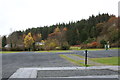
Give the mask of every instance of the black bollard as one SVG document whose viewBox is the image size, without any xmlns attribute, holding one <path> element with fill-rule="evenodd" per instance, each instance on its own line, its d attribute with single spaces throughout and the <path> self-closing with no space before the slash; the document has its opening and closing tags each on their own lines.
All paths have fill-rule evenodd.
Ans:
<svg viewBox="0 0 120 80">
<path fill-rule="evenodd" d="M 88 51 L 86 49 L 85 51 L 85 64 L 87 67 L 87 55 Z"/>
</svg>

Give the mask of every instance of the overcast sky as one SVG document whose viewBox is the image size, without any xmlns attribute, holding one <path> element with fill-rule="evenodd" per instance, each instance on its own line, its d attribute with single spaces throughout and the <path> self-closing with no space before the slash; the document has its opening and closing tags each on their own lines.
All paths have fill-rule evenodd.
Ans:
<svg viewBox="0 0 120 80">
<path fill-rule="evenodd" d="M 11 31 L 20 30 L 24 30 L 28 28 L 37 27 L 48 25 L 50 25 L 55 24 L 60 22 L 60 23 L 64 22 L 67 23 L 70 21 L 74 21 L 84 19 L 86 19 L 93 14 L 96 15 L 99 13 L 106 13 L 113 14 L 117 16 L 118 16 L 118 1 L 120 0 L 0 0 L 0 35 L 8 35 Z"/>
</svg>

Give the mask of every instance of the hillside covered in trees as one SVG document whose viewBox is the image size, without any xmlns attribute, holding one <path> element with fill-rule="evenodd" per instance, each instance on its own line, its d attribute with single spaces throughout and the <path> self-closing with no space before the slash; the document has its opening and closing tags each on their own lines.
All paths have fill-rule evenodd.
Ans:
<svg viewBox="0 0 120 80">
<path fill-rule="evenodd" d="M 66 23 L 59 23 L 55 25 L 46 26 L 42 27 L 32 28 L 27 29 L 24 31 L 16 31 L 11 34 L 7 37 L 7 41 L 6 42 L 7 44 L 11 44 L 11 47 L 14 48 L 19 46 L 23 44 L 24 46 L 24 40 L 27 34 L 32 33 L 30 34 L 35 42 L 32 43 L 39 42 L 43 41 L 44 42 L 52 45 L 52 48 L 48 48 L 50 49 L 61 46 L 64 47 L 63 45 L 71 46 L 78 45 L 82 48 L 93 48 L 91 47 L 98 48 L 102 48 L 104 44 L 110 43 L 110 46 L 115 47 L 120 46 L 120 45 L 117 44 L 120 42 L 120 33 L 118 25 L 118 18 L 116 16 L 112 15 L 107 14 L 109 13 L 104 14 L 106 13 L 102 14 L 99 14 L 96 16 L 93 15 L 91 16 L 87 19 L 83 19 L 79 21 Z M 55 43 L 50 43 L 53 42 Z"/>
</svg>

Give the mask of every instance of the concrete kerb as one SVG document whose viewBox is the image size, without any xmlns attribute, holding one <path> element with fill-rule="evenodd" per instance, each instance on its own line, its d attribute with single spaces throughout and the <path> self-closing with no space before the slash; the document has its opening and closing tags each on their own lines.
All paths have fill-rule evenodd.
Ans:
<svg viewBox="0 0 120 80">
<path fill-rule="evenodd" d="M 44 70 L 79 70 L 90 69 L 88 70 L 93 69 L 110 69 L 108 70 L 118 71 L 118 66 L 94 66 L 92 67 L 47 67 L 33 68 L 21 68 L 16 71 L 10 78 L 37 78 L 37 71 Z M 101 74 L 101 77 L 96 75 L 94 75 L 94 77 L 99 78 L 118 78 L 118 75 L 104 75 L 102 76 Z M 84 77 L 93 78 L 93 76 L 75 76 L 77 77 L 73 76 L 75 77 L 67 77 L 70 78 L 83 78 Z M 52 78 L 51 76 L 50 78 Z"/>
</svg>

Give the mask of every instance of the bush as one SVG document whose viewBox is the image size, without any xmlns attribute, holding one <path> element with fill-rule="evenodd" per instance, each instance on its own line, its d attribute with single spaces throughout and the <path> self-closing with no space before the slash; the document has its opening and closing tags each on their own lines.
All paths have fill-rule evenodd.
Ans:
<svg viewBox="0 0 120 80">
<path fill-rule="evenodd" d="M 93 42 L 91 43 L 92 47 L 92 48 L 96 48 L 98 45 L 98 43 L 97 42 Z"/>
<path fill-rule="evenodd" d="M 70 48 L 69 44 L 66 42 L 65 41 L 61 47 L 62 50 L 69 50 Z"/>
<path fill-rule="evenodd" d="M 54 50 L 57 46 L 58 45 L 54 42 L 52 42 L 49 44 L 50 50 Z"/>
<path fill-rule="evenodd" d="M 69 50 L 70 46 L 64 45 L 60 47 L 62 48 L 60 49 L 65 50 Z"/>
<path fill-rule="evenodd" d="M 24 48 L 16 47 L 15 48 L 11 48 L 10 51 L 24 51 L 25 49 Z"/>
<path fill-rule="evenodd" d="M 108 43 L 103 39 L 103 40 L 100 41 L 100 43 L 102 46 L 103 49 L 104 47 L 104 45 Z"/>
<path fill-rule="evenodd" d="M 81 49 L 86 49 L 87 48 L 87 44 L 81 44 Z"/>
<path fill-rule="evenodd" d="M 56 48 L 57 46 L 58 48 L 58 41 L 55 39 L 49 39 L 45 41 L 44 49 L 47 50 L 55 50 Z"/>
<path fill-rule="evenodd" d="M 57 50 L 61 50 L 61 48 L 59 47 L 54 48 Z"/>
</svg>

